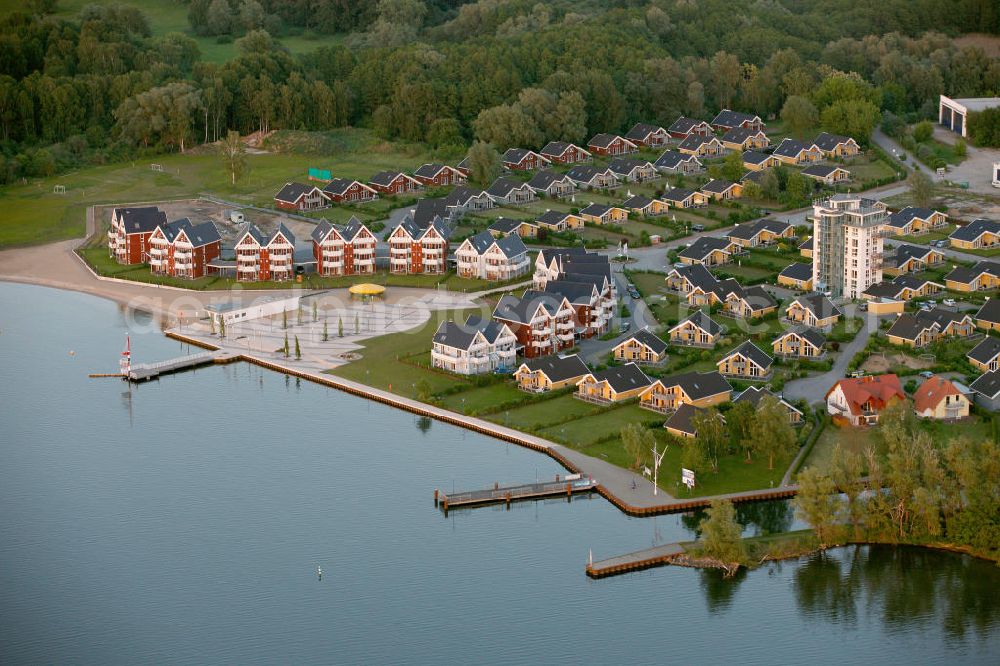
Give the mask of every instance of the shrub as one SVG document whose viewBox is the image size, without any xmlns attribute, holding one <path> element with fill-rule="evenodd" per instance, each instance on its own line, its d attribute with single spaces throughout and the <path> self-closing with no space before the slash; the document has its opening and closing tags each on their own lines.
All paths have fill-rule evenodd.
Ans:
<svg viewBox="0 0 1000 666">
<path fill-rule="evenodd" d="M 923 143 L 930 140 L 933 134 L 933 126 L 931 122 L 927 121 L 922 121 L 914 126 L 913 131 L 913 137 L 915 141 Z"/>
</svg>

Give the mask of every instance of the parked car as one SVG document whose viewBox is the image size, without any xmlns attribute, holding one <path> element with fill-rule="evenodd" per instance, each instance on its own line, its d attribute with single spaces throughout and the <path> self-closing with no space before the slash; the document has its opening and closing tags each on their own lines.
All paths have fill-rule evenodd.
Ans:
<svg viewBox="0 0 1000 666">
<path fill-rule="evenodd" d="M 956 306 L 956 302 L 955 299 L 949 298 L 943 300 L 943 304 L 946 306 L 952 307 Z"/>
<path fill-rule="evenodd" d="M 934 373 L 930 371 L 925 370 L 920 372 L 919 375 L 922 378 L 927 379 L 933 376 Z"/>
<path fill-rule="evenodd" d="M 937 305 L 937 301 L 933 299 L 928 299 L 925 303 L 930 306 L 933 307 Z"/>
<path fill-rule="evenodd" d="M 620 329 L 620 333 L 624 333 L 629 331 L 631 327 L 631 323 L 630 321 L 626 321 L 621 324 Z"/>
<path fill-rule="evenodd" d="M 700 224 L 693 224 L 690 229 L 694 232 L 701 232 L 705 230 L 705 229 L 704 225 Z"/>
</svg>

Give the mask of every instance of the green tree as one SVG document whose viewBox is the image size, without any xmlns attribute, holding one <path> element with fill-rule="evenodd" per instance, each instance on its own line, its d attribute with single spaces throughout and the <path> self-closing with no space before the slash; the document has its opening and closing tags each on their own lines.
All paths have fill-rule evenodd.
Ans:
<svg viewBox="0 0 1000 666">
<path fill-rule="evenodd" d="M 967 145 L 964 139 L 958 138 L 954 145 L 954 152 L 957 157 L 965 157 L 967 154 Z"/>
<path fill-rule="evenodd" d="M 713 472 L 718 472 L 718 464 L 719 458 L 724 452 L 728 439 L 728 434 L 723 420 L 714 408 L 700 409 L 692 418 L 692 426 L 695 430 L 697 439 L 704 452 L 706 460 Z"/>
<path fill-rule="evenodd" d="M 354 326 L 356 335 L 360 334 L 360 323 L 359 316 L 356 312 L 355 317 Z"/>
<path fill-rule="evenodd" d="M 287 330 L 288 326 L 288 313 L 287 309 L 283 310 L 282 317 L 282 328 Z"/>
<path fill-rule="evenodd" d="M 624 450 L 632 462 L 632 469 L 639 469 L 648 462 L 651 450 L 655 443 L 655 438 L 650 429 L 636 423 L 630 423 L 621 429 L 620 435 Z"/>
<path fill-rule="evenodd" d="M 859 100 L 843 100 L 835 102 L 823 110 L 820 117 L 822 125 L 827 131 L 856 138 L 860 141 L 867 141 L 871 135 L 871 131 L 880 122 L 880 112 L 877 106 L 871 102 Z"/>
<path fill-rule="evenodd" d="M 247 169 L 246 152 L 238 132 L 230 130 L 225 137 L 220 143 L 219 150 L 222 157 L 228 173 L 231 178 L 231 183 L 234 187 L 238 179 L 241 179 L 246 173 Z"/>
<path fill-rule="evenodd" d="M 681 463 L 683 467 L 698 473 L 704 472 L 708 467 L 708 457 L 705 445 L 698 436 L 694 438 L 685 438 L 681 458 Z"/>
<path fill-rule="evenodd" d="M 736 520 L 735 509 L 731 501 L 724 499 L 712 500 L 711 505 L 707 512 L 707 518 L 701 525 L 701 547 L 706 555 L 727 564 L 739 564 L 746 558 L 745 546 L 742 540 L 742 528 Z"/>
<path fill-rule="evenodd" d="M 288 358 L 290 354 L 289 343 L 289 339 L 286 331 L 284 338 L 284 342 L 282 350 L 285 357 Z"/>
<path fill-rule="evenodd" d="M 417 399 L 422 402 L 430 402 L 433 397 L 433 390 L 429 383 L 425 378 L 415 384 L 415 395 Z"/>
<path fill-rule="evenodd" d="M 312 318 L 313 322 L 318 322 L 318 305 L 315 299 L 312 302 Z"/>
<path fill-rule="evenodd" d="M 838 511 L 840 504 L 833 480 L 814 467 L 809 467 L 799 473 L 797 478 L 798 492 L 792 503 L 797 516 L 812 526 L 821 545 L 824 546 L 834 540 L 838 521 Z"/>
<path fill-rule="evenodd" d="M 773 471 L 775 458 L 789 456 L 795 451 L 796 439 L 796 434 L 789 421 L 786 409 L 775 397 L 767 395 L 760 400 L 752 429 L 755 451 L 768 457 L 768 469 Z"/>
<path fill-rule="evenodd" d="M 468 161 L 471 180 L 484 185 L 488 185 L 496 178 L 500 171 L 501 165 L 500 157 L 497 151 L 491 144 L 480 141 L 475 141 L 468 152 Z"/>
<path fill-rule="evenodd" d="M 738 151 L 733 151 L 725 157 L 722 168 L 722 175 L 727 179 L 734 182 L 739 182 L 743 174 L 744 170 L 742 154 Z"/>
<path fill-rule="evenodd" d="M 787 98 L 780 114 L 781 118 L 786 124 L 790 133 L 800 139 L 804 138 L 808 132 L 814 131 L 819 122 L 819 113 L 815 106 L 810 100 L 802 96 L 794 95 Z"/>
<path fill-rule="evenodd" d="M 344 329 L 342 317 L 338 317 L 338 337 L 342 338 L 344 335 Z"/>
<path fill-rule="evenodd" d="M 838 443 L 831 456 L 830 473 L 831 478 L 836 488 L 845 495 L 846 501 L 845 507 L 847 521 L 854 529 L 855 537 L 859 539 L 864 513 L 864 507 L 860 497 L 865 488 L 865 484 L 863 480 L 863 462 L 861 456 L 851 451 L 847 451 Z"/>
<path fill-rule="evenodd" d="M 919 207 L 929 208 L 932 204 L 936 194 L 936 188 L 931 178 L 924 173 L 921 169 L 915 166 L 913 170 L 907 179 L 911 197 L 915 205 Z"/>
<path fill-rule="evenodd" d="M 922 121 L 913 126 L 912 135 L 915 141 L 921 143 L 929 141 L 933 134 L 933 124 L 928 121 Z"/>
<path fill-rule="evenodd" d="M 294 336 L 295 356 L 296 360 L 301 359 L 301 349 L 299 339 L 297 335 Z"/>
<path fill-rule="evenodd" d="M 727 414 L 726 419 L 731 441 L 736 447 L 744 451 L 747 463 L 751 461 L 751 456 L 754 449 L 753 436 L 753 424 L 756 414 L 754 407 L 749 401 L 742 401 L 734 404 L 732 408 Z"/>
<path fill-rule="evenodd" d="M 328 323 L 326 318 L 324 318 L 323 329 L 322 339 L 325 343 L 329 340 L 328 327 Z"/>
</svg>

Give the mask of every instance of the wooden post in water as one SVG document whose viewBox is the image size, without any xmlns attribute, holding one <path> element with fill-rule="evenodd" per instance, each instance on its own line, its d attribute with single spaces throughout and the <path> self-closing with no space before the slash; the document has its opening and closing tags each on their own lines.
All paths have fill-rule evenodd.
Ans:
<svg viewBox="0 0 1000 666">
<path fill-rule="evenodd" d="M 439 503 L 439 490 L 435 488 L 434 493 L 434 503 L 435 507 L 437 507 Z"/>
<path fill-rule="evenodd" d="M 569 482 L 566 483 L 566 488 L 567 500 L 571 502 L 571 492 L 572 484 Z"/>
</svg>

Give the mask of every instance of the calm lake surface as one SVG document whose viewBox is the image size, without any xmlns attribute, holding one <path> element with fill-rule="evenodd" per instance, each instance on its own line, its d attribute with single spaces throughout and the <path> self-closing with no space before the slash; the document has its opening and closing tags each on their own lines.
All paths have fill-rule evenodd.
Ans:
<svg viewBox="0 0 1000 666">
<path fill-rule="evenodd" d="M 453 512 L 446 518 L 432 506 L 433 488 L 467 488 L 546 477 L 563 470 L 545 456 L 245 364 L 203 368 L 132 388 L 115 379 L 88 379 L 87 373 L 114 371 L 129 327 L 136 362 L 161 360 L 187 351 L 155 330 L 149 320 L 96 297 L 0 282 L 0 663 L 370 663 L 638 664 L 643 663 L 1000 663 L 1000 568 L 966 557 L 908 549 L 852 548 L 775 565 L 725 581 L 717 573 L 667 567 L 595 582 L 583 575 L 589 549 L 599 558 L 693 536 L 697 516 L 629 519 L 599 497 Z M 793 525 L 787 503 L 770 503 L 744 509 L 748 533 Z"/>
</svg>

